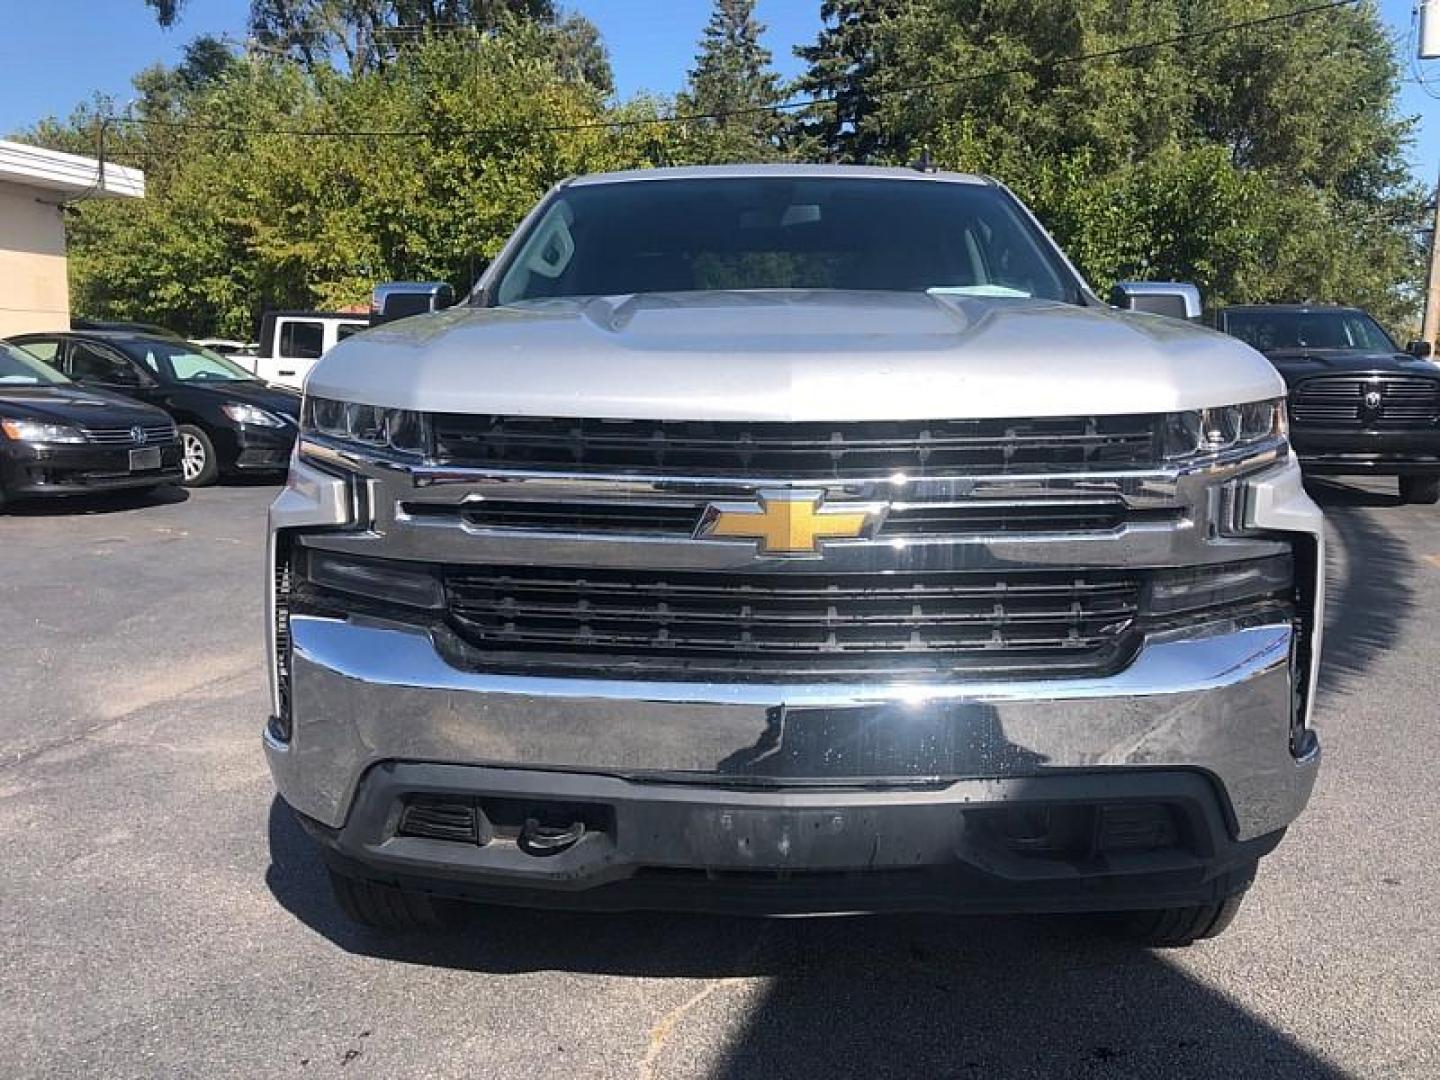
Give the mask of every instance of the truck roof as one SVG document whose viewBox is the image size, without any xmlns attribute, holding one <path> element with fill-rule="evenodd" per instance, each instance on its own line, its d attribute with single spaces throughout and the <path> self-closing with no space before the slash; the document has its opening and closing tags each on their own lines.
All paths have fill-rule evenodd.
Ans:
<svg viewBox="0 0 1440 1080">
<path fill-rule="evenodd" d="M 627 182 L 724 178 L 758 178 L 762 177 L 808 179 L 886 179 L 990 185 L 995 183 L 990 178 L 974 174 L 923 170 L 900 166 L 867 166 L 820 164 L 733 164 L 642 169 L 589 174 L 572 178 L 564 186 L 585 186 Z"/>
</svg>

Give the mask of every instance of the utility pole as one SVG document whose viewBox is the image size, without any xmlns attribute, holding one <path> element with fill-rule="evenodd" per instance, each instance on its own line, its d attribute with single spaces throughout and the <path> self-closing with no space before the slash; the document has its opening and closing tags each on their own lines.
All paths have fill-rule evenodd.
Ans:
<svg viewBox="0 0 1440 1080">
<path fill-rule="evenodd" d="M 1421 335 L 1423 340 L 1431 344 L 1432 348 L 1440 352 L 1440 182 L 1437 182 L 1427 278 L 1425 309 Z M 1418 10 L 1419 25 L 1417 50 L 1419 61 L 1440 58 L 1440 0 L 1421 0 Z"/>
<path fill-rule="evenodd" d="M 1435 202 L 1430 245 L 1430 255 L 1427 273 L 1425 304 L 1421 338 L 1430 344 L 1434 353 L 1440 353 L 1440 321 L 1440 182 L 1438 182 L 1433 197 Z"/>
</svg>

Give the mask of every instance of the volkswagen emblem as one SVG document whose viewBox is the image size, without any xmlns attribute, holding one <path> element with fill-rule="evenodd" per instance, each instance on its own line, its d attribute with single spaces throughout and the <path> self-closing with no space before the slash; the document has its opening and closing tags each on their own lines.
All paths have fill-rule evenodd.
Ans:
<svg viewBox="0 0 1440 1080">
<path fill-rule="evenodd" d="M 133 441 L 138 444 L 143 444 L 146 440 L 146 434 L 144 428 L 140 426 L 135 426 L 130 429 L 130 434 Z"/>
<path fill-rule="evenodd" d="M 1382 394 L 1377 390 L 1370 390 L 1365 395 L 1363 401 L 1365 408 L 1372 411 L 1378 410 L 1382 403 Z"/>
</svg>

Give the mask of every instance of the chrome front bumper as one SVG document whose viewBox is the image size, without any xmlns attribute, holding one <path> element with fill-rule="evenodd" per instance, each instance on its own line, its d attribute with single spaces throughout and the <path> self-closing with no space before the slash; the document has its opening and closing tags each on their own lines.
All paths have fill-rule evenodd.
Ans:
<svg viewBox="0 0 1440 1080">
<path fill-rule="evenodd" d="M 857 779 L 903 782 L 1187 770 L 1213 781 L 1236 841 L 1255 839 L 1287 826 L 1302 811 L 1316 777 L 1319 752 L 1307 719 L 1313 702 L 1323 603 L 1324 537 L 1320 513 L 1304 493 L 1294 457 L 1248 474 L 1137 475 L 1085 481 L 1139 503 L 1182 507 L 1187 515 L 1177 523 L 1040 543 L 999 535 L 952 545 L 842 547 L 826 557 L 840 567 L 873 569 L 879 559 L 914 568 L 944 555 L 946 568 L 1016 565 L 1179 566 L 1269 554 L 1286 538 L 1309 544 L 1300 640 L 1292 623 L 1211 623 L 1150 637 L 1129 667 L 1109 677 L 912 684 L 668 682 L 502 675 L 454 667 L 426 630 L 394 624 L 296 615 L 289 621 L 291 737 L 282 743 L 267 735 L 266 750 L 280 793 L 302 814 L 331 829 L 344 826 L 366 771 L 386 760 L 583 772 L 643 780 L 660 779 L 723 789 L 771 784 L 856 786 Z M 674 540 L 666 546 L 421 528 L 398 511 L 409 498 L 456 499 L 500 486 L 507 495 L 539 484 L 547 498 L 558 481 L 471 477 L 458 485 L 370 464 L 357 484 L 296 458 L 285 490 L 271 509 L 270 571 L 275 573 L 277 537 L 304 530 L 307 541 L 340 551 L 420 559 L 587 565 L 606 558 L 685 567 L 701 548 L 717 566 L 755 563 L 755 553 Z M 1024 478 L 980 483 L 963 497 L 980 498 L 986 485 L 1021 490 L 1030 482 Z M 834 497 L 871 497 L 863 484 Z M 948 490 L 918 493 L 951 500 L 961 493 Z M 272 665 L 272 708 L 282 704 Z M 271 656 L 276 644 L 271 594 Z"/>
<path fill-rule="evenodd" d="M 425 632 L 312 617 L 292 619 L 294 735 L 285 745 L 267 738 L 267 753 L 279 791 L 299 812 L 330 827 L 343 826 L 363 774 L 378 761 L 407 761 L 556 769 L 735 786 L 764 783 L 853 784 L 856 780 L 1044 776 L 1075 770 L 1166 768 L 1196 769 L 1216 782 L 1236 840 L 1257 838 L 1290 824 L 1308 799 L 1320 758 L 1312 739 L 1300 758 L 1291 753 L 1292 629 L 1288 624 L 1205 627 L 1147 641 L 1133 665 L 1108 678 L 922 686 L 814 684 L 709 684 L 514 677 L 463 671 L 447 663 Z"/>
</svg>

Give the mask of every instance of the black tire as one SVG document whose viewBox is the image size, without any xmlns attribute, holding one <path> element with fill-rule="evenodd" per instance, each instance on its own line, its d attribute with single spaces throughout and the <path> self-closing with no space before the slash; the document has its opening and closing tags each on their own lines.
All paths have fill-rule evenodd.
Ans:
<svg viewBox="0 0 1440 1080">
<path fill-rule="evenodd" d="M 459 918 L 458 905 L 420 893 L 404 890 L 394 885 L 352 877 L 330 870 L 329 875 L 333 895 L 346 917 L 357 924 L 374 929 L 396 932 L 436 930 L 455 926 Z"/>
<path fill-rule="evenodd" d="M 1240 908 L 1245 894 L 1241 892 L 1220 901 L 1192 906 L 1131 912 L 1121 915 L 1119 929 L 1125 938 L 1148 947 L 1159 948 L 1175 948 L 1188 946 L 1199 940 L 1216 937 L 1230 925 Z"/>
<path fill-rule="evenodd" d="M 1434 505 L 1440 502 L 1440 476 L 1400 476 L 1399 481 L 1399 491 L 1401 502 L 1407 504 Z"/>
<path fill-rule="evenodd" d="M 219 467 L 213 443 L 201 428 L 191 425 L 179 425 L 177 429 L 182 449 L 182 485 L 191 488 L 213 485 L 219 477 Z"/>
</svg>

